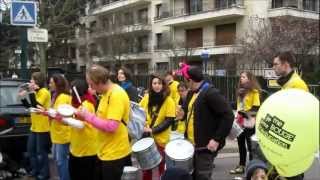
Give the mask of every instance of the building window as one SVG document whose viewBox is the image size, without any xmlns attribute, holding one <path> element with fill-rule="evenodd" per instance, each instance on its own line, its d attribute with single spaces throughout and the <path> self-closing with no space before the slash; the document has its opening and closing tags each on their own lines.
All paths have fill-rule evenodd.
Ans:
<svg viewBox="0 0 320 180">
<path fill-rule="evenodd" d="M 92 21 L 90 24 L 90 32 L 93 33 L 93 32 L 97 31 L 97 22 L 96 21 Z"/>
<path fill-rule="evenodd" d="M 141 23 L 147 24 L 148 22 L 148 9 L 146 8 L 144 9 L 142 9 L 138 11 L 138 22 Z"/>
<path fill-rule="evenodd" d="M 148 65 L 147 63 L 141 63 L 137 65 L 137 69 L 139 74 L 147 74 L 149 70 Z"/>
<path fill-rule="evenodd" d="M 218 9 L 223 9 L 233 7 L 235 4 L 236 6 L 236 0 L 215 0 L 215 8 Z"/>
<path fill-rule="evenodd" d="M 156 41 L 157 45 L 156 43 L 156 49 L 161 49 L 163 44 L 163 40 L 162 33 L 157 33 L 156 36 Z"/>
<path fill-rule="evenodd" d="M 162 4 L 157 4 L 156 7 L 156 11 L 155 18 L 157 19 L 161 18 L 161 10 Z"/>
<path fill-rule="evenodd" d="M 138 37 L 138 53 L 143 52 L 147 52 L 148 50 L 148 36 L 140 36 L 142 37 Z"/>
<path fill-rule="evenodd" d="M 169 68 L 169 63 L 167 62 L 158 62 L 160 63 L 156 63 L 156 68 L 157 72 L 164 72 L 168 70 Z"/>
<path fill-rule="evenodd" d="M 316 4 L 316 0 L 303 0 L 303 9 L 305 10 L 316 11 L 316 6 L 317 8 Z"/>
<path fill-rule="evenodd" d="M 124 25 L 132 25 L 133 23 L 133 16 L 132 12 L 127 12 L 123 14 L 123 20 L 122 20 Z"/>
<path fill-rule="evenodd" d="M 216 27 L 216 40 L 215 44 L 218 45 L 230 45 L 235 43 L 236 35 L 236 23 L 234 23 L 230 24 L 218 25 Z"/>
<path fill-rule="evenodd" d="M 272 8 L 288 7 L 294 8 L 298 8 L 298 0 L 272 0 Z"/>
<path fill-rule="evenodd" d="M 186 30 L 186 47 L 191 48 L 198 47 L 202 47 L 203 45 L 203 32 L 202 28 L 198 28 L 194 29 L 190 29 Z"/>
<path fill-rule="evenodd" d="M 283 0 L 272 0 L 272 8 L 278 8 L 283 7 Z"/>
<path fill-rule="evenodd" d="M 202 0 L 185 0 L 185 10 L 187 14 L 193 14 L 191 13 L 201 12 L 203 8 L 202 3 L 203 5 Z"/>
</svg>

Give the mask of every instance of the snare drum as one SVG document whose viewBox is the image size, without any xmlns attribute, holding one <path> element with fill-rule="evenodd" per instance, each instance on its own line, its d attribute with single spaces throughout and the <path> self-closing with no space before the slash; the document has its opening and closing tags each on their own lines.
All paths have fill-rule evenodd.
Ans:
<svg viewBox="0 0 320 180">
<path fill-rule="evenodd" d="M 133 144 L 132 149 L 133 153 L 136 158 L 139 165 L 141 169 L 146 170 L 152 169 L 159 165 L 162 159 L 162 158 L 155 144 L 155 142 L 153 138 L 144 138 L 140 140 Z"/>
<path fill-rule="evenodd" d="M 182 139 L 178 139 L 171 141 L 166 145 L 165 149 L 166 159 L 165 157 L 166 163 L 166 168 L 178 168 L 183 169 L 189 172 L 190 173 L 192 173 L 193 169 L 193 159 L 194 151 L 195 151 L 194 147 L 189 141 Z"/>
<path fill-rule="evenodd" d="M 138 168 L 130 166 L 125 166 L 123 170 L 123 173 L 121 177 L 121 180 L 141 180 L 142 178 L 142 174 L 140 170 Z"/>
</svg>

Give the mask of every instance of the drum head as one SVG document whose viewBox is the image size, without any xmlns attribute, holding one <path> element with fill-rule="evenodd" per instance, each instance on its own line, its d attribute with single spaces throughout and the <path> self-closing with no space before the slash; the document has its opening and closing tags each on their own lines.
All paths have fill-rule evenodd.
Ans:
<svg viewBox="0 0 320 180">
<path fill-rule="evenodd" d="M 133 152 L 139 152 L 144 150 L 148 148 L 154 144 L 154 139 L 152 138 L 144 138 L 140 140 L 133 144 L 132 149 Z"/>
<path fill-rule="evenodd" d="M 170 157 L 177 160 L 183 160 L 188 159 L 192 157 L 193 157 L 194 151 L 194 147 L 189 141 L 180 139 L 178 139 L 176 140 L 171 141 L 166 145 L 165 149 L 165 153 Z"/>
<path fill-rule="evenodd" d="M 138 171 L 138 168 L 131 166 L 125 166 L 123 171 L 126 172 L 134 172 Z"/>
<path fill-rule="evenodd" d="M 57 108 L 58 113 L 62 115 L 63 116 L 72 116 L 74 114 L 75 110 L 76 109 L 71 106 L 72 105 L 65 104 L 61 105 Z"/>
</svg>

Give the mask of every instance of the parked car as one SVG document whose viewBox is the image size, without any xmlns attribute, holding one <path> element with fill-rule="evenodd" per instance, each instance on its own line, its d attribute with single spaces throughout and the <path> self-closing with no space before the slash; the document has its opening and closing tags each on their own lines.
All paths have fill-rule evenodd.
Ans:
<svg viewBox="0 0 320 180">
<path fill-rule="evenodd" d="M 28 110 L 23 106 L 18 97 L 18 91 L 20 85 L 27 82 L 26 80 L 8 79 L 0 80 L 0 151 L 6 154 L 13 160 L 17 162 L 21 162 L 25 157 L 27 142 L 28 135 L 30 131 L 30 114 Z"/>
</svg>

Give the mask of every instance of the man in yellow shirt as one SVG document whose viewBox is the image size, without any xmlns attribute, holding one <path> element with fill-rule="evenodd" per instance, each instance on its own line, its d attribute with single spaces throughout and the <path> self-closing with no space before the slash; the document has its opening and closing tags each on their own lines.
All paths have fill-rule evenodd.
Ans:
<svg viewBox="0 0 320 180">
<path fill-rule="evenodd" d="M 76 113 L 78 117 L 86 121 L 95 127 L 98 131 L 97 139 L 98 143 L 98 151 L 97 155 L 99 160 L 98 169 L 100 173 L 98 179 L 107 180 L 121 180 L 124 166 L 131 166 L 131 150 L 127 128 L 125 124 L 127 124 L 129 119 L 130 103 L 127 93 L 118 85 L 113 83 L 111 80 L 110 72 L 102 66 L 94 65 L 87 70 L 86 77 L 87 81 L 90 87 L 102 95 L 98 107 L 96 114 L 90 113 L 86 109 L 81 109 Z"/>
<path fill-rule="evenodd" d="M 290 52 L 282 52 L 277 55 L 273 60 L 273 68 L 276 74 L 277 75 L 281 77 L 277 80 L 277 82 L 282 88 L 283 89 L 295 88 L 303 90 L 309 92 L 308 87 L 304 81 L 301 78 L 294 70 L 294 65 L 295 59 L 294 55 Z"/>
<path fill-rule="evenodd" d="M 282 88 L 283 89 L 292 89 L 290 88 L 300 89 L 304 91 L 309 92 L 308 86 L 306 84 L 301 78 L 294 70 L 294 66 L 295 58 L 292 52 L 286 51 L 287 52 L 282 52 L 275 56 L 273 60 L 273 68 L 276 74 L 277 75 L 281 77 L 277 80 L 277 82 Z M 301 174 L 293 177 L 286 177 L 286 179 L 291 180 L 302 180 L 304 177 L 304 173 Z"/>
</svg>

